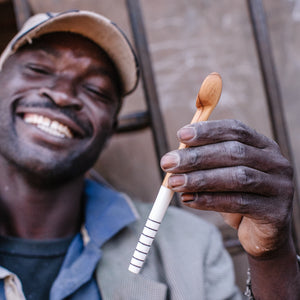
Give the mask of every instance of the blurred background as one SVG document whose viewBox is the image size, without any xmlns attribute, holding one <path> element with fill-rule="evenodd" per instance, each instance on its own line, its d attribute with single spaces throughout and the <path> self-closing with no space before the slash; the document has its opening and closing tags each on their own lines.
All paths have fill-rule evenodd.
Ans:
<svg viewBox="0 0 300 300">
<path fill-rule="evenodd" d="M 220 119 L 227 118 L 240 120 L 269 137 L 275 137 L 272 125 L 272 115 L 266 96 L 250 18 L 248 5 L 251 1 L 232 0 L 222 1 L 200 0 L 139 0 L 148 45 L 159 104 L 165 129 L 168 148 L 175 149 L 178 145 L 176 134 L 178 129 L 190 122 L 195 110 L 195 99 L 200 86 L 205 76 L 214 71 L 220 73 L 223 79 L 223 91 L 219 104 L 210 119 Z M 298 130 L 300 124 L 298 99 L 300 94 L 300 0 L 264 0 L 260 1 L 264 8 L 274 65 L 278 81 L 275 86 L 281 96 L 282 107 L 275 103 L 275 108 L 282 113 L 284 123 L 277 125 L 286 128 L 283 139 L 290 142 L 290 153 L 293 159 L 296 173 L 300 174 L 300 162 Z M 118 134 L 113 137 L 94 168 L 111 184 L 118 189 L 141 201 L 152 202 L 155 198 L 161 182 L 161 178 L 151 128 L 147 128 L 134 132 Z M 88 9 L 104 14 L 120 26 L 134 44 L 127 6 L 125 0 L 43 0 L 27 0 L 31 12 L 60 11 L 71 9 Z M 20 1 L 0 0 L 0 45 L 2 49 L 16 31 L 17 24 L 14 5 L 20 5 Z M 121 114 L 125 115 L 147 109 L 141 80 L 137 90 L 125 99 Z M 239 286 L 244 289 L 246 277 L 247 263 L 244 253 L 237 246 L 228 249 L 233 257 Z M 200 216 L 217 225 L 222 232 L 225 240 L 235 238 L 235 232 L 227 227 L 217 213 L 197 212 Z"/>
</svg>

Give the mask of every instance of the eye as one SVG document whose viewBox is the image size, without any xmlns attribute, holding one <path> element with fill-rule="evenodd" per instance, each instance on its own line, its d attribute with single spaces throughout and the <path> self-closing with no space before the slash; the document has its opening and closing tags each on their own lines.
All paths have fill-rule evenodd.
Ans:
<svg viewBox="0 0 300 300">
<path fill-rule="evenodd" d="M 86 84 L 83 86 L 85 90 L 88 94 L 94 98 L 96 98 L 101 101 L 104 102 L 111 102 L 111 98 L 109 94 L 108 93 L 104 91 L 100 88 L 96 86 L 88 84 Z"/>
<path fill-rule="evenodd" d="M 28 71 L 34 74 L 46 75 L 50 75 L 51 73 L 49 68 L 43 65 L 30 63 L 25 66 Z"/>
</svg>

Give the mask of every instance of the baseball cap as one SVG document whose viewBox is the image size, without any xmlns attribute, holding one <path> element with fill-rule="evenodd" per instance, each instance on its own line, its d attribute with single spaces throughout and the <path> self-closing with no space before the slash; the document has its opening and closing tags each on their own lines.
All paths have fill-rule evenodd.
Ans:
<svg viewBox="0 0 300 300">
<path fill-rule="evenodd" d="M 7 46 L 1 55 L 0 60 L 0 71 L 5 61 L 22 46 L 28 43 L 30 44 L 32 40 L 48 33 L 57 32 L 69 32 L 79 34 L 91 40 L 106 52 L 114 64 L 120 76 L 123 89 L 123 96 L 132 92 L 137 86 L 139 75 L 139 69 L 137 59 L 132 47 L 124 33 L 117 25 L 107 18 L 94 12 L 81 10 L 71 10 L 66 12 L 56 13 L 42 13 L 34 15 L 26 21 L 22 28 Z"/>
</svg>

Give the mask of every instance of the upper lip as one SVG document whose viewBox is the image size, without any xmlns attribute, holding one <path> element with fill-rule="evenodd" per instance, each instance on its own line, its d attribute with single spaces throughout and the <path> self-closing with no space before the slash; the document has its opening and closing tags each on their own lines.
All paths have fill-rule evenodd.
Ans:
<svg viewBox="0 0 300 300">
<path fill-rule="evenodd" d="M 64 114 L 54 110 L 42 107 L 17 107 L 16 110 L 16 114 L 21 115 L 28 113 L 40 115 L 59 122 L 63 124 L 69 128 L 75 135 L 76 136 L 83 137 L 87 135 L 88 133 L 79 125 L 67 116 Z"/>
</svg>

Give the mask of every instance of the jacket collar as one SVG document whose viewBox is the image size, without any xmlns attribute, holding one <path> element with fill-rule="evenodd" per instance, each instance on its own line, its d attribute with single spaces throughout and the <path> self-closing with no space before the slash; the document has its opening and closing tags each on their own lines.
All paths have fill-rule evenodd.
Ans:
<svg viewBox="0 0 300 300">
<path fill-rule="evenodd" d="M 138 214 L 130 200 L 127 196 L 105 186 L 90 180 L 86 180 L 85 185 L 85 196 L 86 200 L 85 213 L 85 227 L 89 237 L 99 248 L 108 240 L 122 229 L 139 218 Z"/>
</svg>

